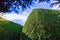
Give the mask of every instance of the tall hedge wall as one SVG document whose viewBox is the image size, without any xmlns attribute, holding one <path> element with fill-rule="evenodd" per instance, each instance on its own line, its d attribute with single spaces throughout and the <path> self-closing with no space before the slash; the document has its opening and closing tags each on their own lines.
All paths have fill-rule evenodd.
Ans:
<svg viewBox="0 0 60 40">
<path fill-rule="evenodd" d="M 26 22 L 22 31 L 22 32 L 28 36 L 31 40 L 60 40 L 60 10 L 55 10 L 41 9 L 34 9 L 29 16 Z"/>
</svg>

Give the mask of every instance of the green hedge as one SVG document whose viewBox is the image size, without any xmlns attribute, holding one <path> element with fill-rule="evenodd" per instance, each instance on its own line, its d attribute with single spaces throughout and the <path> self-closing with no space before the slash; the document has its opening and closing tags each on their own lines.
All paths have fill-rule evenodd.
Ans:
<svg viewBox="0 0 60 40">
<path fill-rule="evenodd" d="M 31 40 L 60 40 L 60 10 L 55 10 L 41 9 L 34 9 L 29 16 L 23 28 L 22 32 L 28 36 Z"/>
<path fill-rule="evenodd" d="M 5 19 L 0 19 L 0 40 L 19 40 L 21 38 L 22 28 L 23 26 L 20 25 L 12 22 Z"/>
</svg>

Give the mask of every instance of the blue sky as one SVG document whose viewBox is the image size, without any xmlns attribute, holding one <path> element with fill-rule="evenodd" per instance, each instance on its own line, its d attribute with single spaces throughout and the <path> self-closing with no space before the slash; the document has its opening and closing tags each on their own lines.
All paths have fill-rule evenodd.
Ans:
<svg viewBox="0 0 60 40">
<path fill-rule="evenodd" d="M 51 3 L 43 2 L 34 4 L 34 5 L 30 7 L 32 8 L 28 8 L 23 12 L 19 11 L 19 14 L 12 12 L 9 14 L 4 14 L 3 17 L 4 18 L 11 21 L 19 24 L 24 25 L 28 17 L 32 10 L 37 8 L 50 9 L 57 9 L 58 5 L 55 7 L 51 7 L 53 8 L 49 7 L 50 5 L 53 1 L 51 0 Z"/>
</svg>

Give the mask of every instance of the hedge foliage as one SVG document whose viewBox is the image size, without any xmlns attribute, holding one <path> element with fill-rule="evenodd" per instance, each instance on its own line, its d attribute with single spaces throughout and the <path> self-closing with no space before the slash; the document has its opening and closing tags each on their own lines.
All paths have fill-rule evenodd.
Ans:
<svg viewBox="0 0 60 40">
<path fill-rule="evenodd" d="M 22 28 L 23 26 L 12 22 L 2 18 L 0 20 L 0 40 L 19 40 L 21 38 Z"/>
<path fill-rule="evenodd" d="M 34 9 L 29 16 L 23 28 L 22 32 L 28 36 L 31 40 L 60 40 L 60 10 L 55 10 L 41 9 Z"/>
</svg>

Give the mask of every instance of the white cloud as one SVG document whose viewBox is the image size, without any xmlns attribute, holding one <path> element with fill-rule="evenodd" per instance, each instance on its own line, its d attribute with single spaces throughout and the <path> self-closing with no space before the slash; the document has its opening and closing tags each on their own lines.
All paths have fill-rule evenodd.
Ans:
<svg viewBox="0 0 60 40">
<path fill-rule="evenodd" d="M 58 9 L 59 5 L 59 4 L 55 5 L 51 8 L 54 9 Z"/>
<path fill-rule="evenodd" d="M 8 19 L 8 20 L 18 23 L 18 24 L 21 24 L 24 25 L 25 22 L 29 14 L 29 13 L 26 12 L 20 13 L 20 14 L 16 14 L 16 13 L 5 14 L 5 15 L 3 15 L 3 18 Z M 17 20 L 20 20 L 20 22 L 18 22 Z M 22 23 L 21 20 L 22 20 Z M 23 23 L 23 24 L 22 24 Z"/>
</svg>

